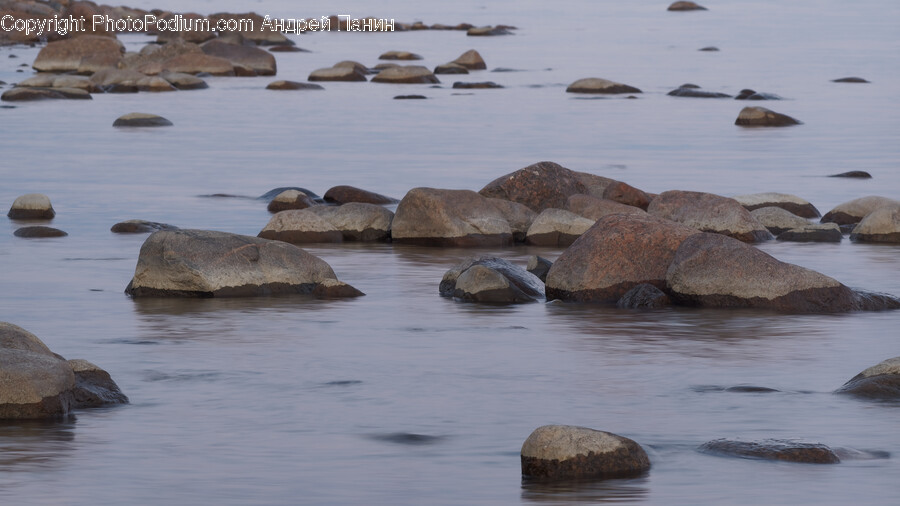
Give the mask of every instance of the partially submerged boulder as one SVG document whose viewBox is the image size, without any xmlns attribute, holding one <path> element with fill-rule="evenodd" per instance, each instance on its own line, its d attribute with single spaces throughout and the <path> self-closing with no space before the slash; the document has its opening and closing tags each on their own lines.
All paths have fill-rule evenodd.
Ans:
<svg viewBox="0 0 900 506">
<path fill-rule="evenodd" d="M 412 66 L 397 66 L 385 69 L 372 78 L 372 82 L 383 83 L 408 84 L 436 84 L 440 82 L 436 76 L 427 67 L 411 65 Z"/>
<path fill-rule="evenodd" d="M 19 196 L 16 198 L 8 212 L 7 216 L 12 219 L 24 220 L 37 219 L 52 219 L 56 213 L 52 206 L 50 199 L 46 195 L 37 193 L 32 193 Z"/>
<path fill-rule="evenodd" d="M 308 208 L 303 209 L 287 210 L 276 213 L 259 233 L 257 237 L 287 242 L 292 244 L 313 243 L 338 243 L 343 241 L 343 236 L 340 231 L 336 229 L 332 223 L 313 212 Z"/>
<path fill-rule="evenodd" d="M 620 308 L 631 309 L 658 309 L 672 305 L 671 299 L 661 290 L 653 285 L 644 283 L 636 286 L 627 292 L 617 301 L 616 306 Z"/>
<path fill-rule="evenodd" d="M 761 193 L 742 195 L 733 198 L 750 211 L 766 207 L 779 207 L 803 218 L 817 218 L 821 216 L 820 212 L 814 205 L 802 198 L 794 195 L 774 192 L 769 192 L 765 193 Z"/>
<path fill-rule="evenodd" d="M 858 223 L 869 214 L 878 209 L 884 207 L 894 207 L 900 205 L 900 201 L 882 196 L 869 196 L 859 198 L 840 204 L 825 214 L 821 219 L 822 224 L 831 222 L 840 225 L 848 225 Z"/>
<path fill-rule="evenodd" d="M 795 228 L 790 229 L 777 234 L 776 239 L 780 241 L 801 242 L 841 242 L 843 238 L 843 234 L 839 226 L 833 223 L 826 224 L 808 224 Z"/>
<path fill-rule="evenodd" d="M 834 393 L 849 394 L 867 398 L 896 400 L 900 398 L 900 357 L 893 357 L 866 369 L 852 378 Z"/>
<path fill-rule="evenodd" d="M 599 198 L 589 195 L 578 194 L 568 197 L 566 208 L 569 211 L 595 221 L 609 214 L 637 214 L 644 215 L 647 213 L 640 208 L 620 203 L 609 199 Z"/>
<path fill-rule="evenodd" d="M 355 202 L 381 205 L 398 203 L 398 200 L 384 195 L 347 185 L 340 185 L 333 187 L 326 191 L 323 197 L 326 202 L 341 204 Z"/>
<path fill-rule="evenodd" d="M 263 76 L 275 75 L 277 71 L 277 67 L 275 57 L 269 52 L 256 47 L 241 45 L 231 44 L 218 40 L 214 39 L 200 45 L 203 53 L 212 56 L 226 59 L 234 66 L 240 66 L 252 70 L 253 74 Z"/>
<path fill-rule="evenodd" d="M 313 207 L 308 210 L 331 223 L 334 228 L 340 232 L 344 241 L 361 241 L 368 242 L 390 240 L 392 220 L 395 214 L 379 205 L 359 202 L 350 202 L 339 206 L 322 205 Z"/>
<path fill-rule="evenodd" d="M 414 188 L 407 193 L 398 205 L 392 224 L 392 238 L 394 242 L 424 245 L 458 247 L 487 246 L 504 246 L 513 244 L 513 231 L 503 211 L 490 199 L 470 190 L 450 190 L 427 188 Z"/>
<path fill-rule="evenodd" d="M 792 229 L 798 229 L 810 225 L 810 222 L 806 219 L 796 215 L 780 207 L 762 207 L 752 210 L 750 213 L 755 219 L 769 230 L 772 234 L 777 235 Z"/>
<path fill-rule="evenodd" d="M 308 77 L 308 81 L 332 81 L 355 82 L 367 82 L 366 73 L 359 70 L 357 68 L 348 66 L 349 67 L 333 67 L 314 70 Z"/>
<path fill-rule="evenodd" d="M 650 204 L 647 210 L 652 215 L 674 221 L 702 231 L 723 234 L 747 242 L 755 242 L 773 239 L 772 234 L 760 223 L 736 200 L 709 193 L 672 190 L 661 193 Z"/>
<path fill-rule="evenodd" d="M 544 298 L 544 285 L 537 276 L 503 259 L 492 257 L 479 257 L 465 260 L 445 273 L 439 287 L 440 295 L 447 297 L 455 297 L 465 301 L 500 303 L 511 303 L 532 302 Z"/>
<path fill-rule="evenodd" d="M 467 51 L 451 62 L 450 63 L 458 65 L 469 70 L 482 70 L 487 68 L 486 64 L 482 57 L 475 49 L 472 49 Z"/>
<path fill-rule="evenodd" d="M 82 35 L 77 37 L 50 42 L 39 52 L 32 66 L 36 70 L 40 72 L 76 72 L 84 74 L 89 74 L 101 69 L 109 67 L 115 67 L 124 54 L 124 45 L 114 38 L 94 35 Z"/>
<path fill-rule="evenodd" d="M 178 230 L 178 227 L 171 225 L 162 223 L 136 219 L 132 219 L 117 223 L 112 226 L 110 230 L 114 233 L 126 234 L 149 233 L 164 230 Z"/>
<path fill-rule="evenodd" d="M 569 85 L 565 92 L 574 93 L 599 94 L 614 94 L 637 93 L 642 93 L 640 89 L 631 86 L 600 78 L 585 78 L 576 81 Z"/>
<path fill-rule="evenodd" d="M 802 463 L 827 464 L 839 463 L 840 459 L 830 447 L 817 443 L 809 443 L 789 440 L 771 439 L 756 441 L 746 441 L 722 439 L 717 439 L 703 444 L 699 449 L 702 452 L 718 455 Z"/>
<path fill-rule="evenodd" d="M 669 5 L 667 9 L 669 11 L 687 11 L 708 10 L 704 7 L 691 1 L 677 1 Z"/>
<path fill-rule="evenodd" d="M 267 209 L 270 213 L 276 213 L 287 210 L 300 209 L 305 209 L 317 205 L 315 201 L 305 193 L 301 191 L 293 189 L 288 189 L 275 196 L 268 204 Z"/>
<path fill-rule="evenodd" d="M 782 127 L 802 124 L 801 122 L 789 116 L 761 107 L 745 107 L 740 112 L 738 117 L 735 122 L 735 125 L 749 127 Z"/>
<path fill-rule="evenodd" d="M 121 116 L 114 121 L 113 126 L 116 127 L 158 127 L 171 126 L 174 124 L 169 120 L 160 116 L 152 114 L 135 112 Z"/>
<path fill-rule="evenodd" d="M 900 244 L 900 204 L 878 208 L 867 215 L 853 229 L 850 236 L 851 240 L 857 242 L 887 243 Z"/>
<path fill-rule="evenodd" d="M 56 228 L 44 226 L 25 226 L 17 229 L 14 233 L 15 237 L 26 238 L 45 238 L 64 237 L 68 235 L 65 231 Z"/>
<path fill-rule="evenodd" d="M 521 450 L 522 476 L 527 479 L 543 481 L 553 481 L 616 478 L 640 475 L 648 471 L 651 464 L 646 452 L 633 440 L 611 433 L 582 427 L 559 425 L 550 425 L 537 428 L 525 441 Z"/>
</svg>

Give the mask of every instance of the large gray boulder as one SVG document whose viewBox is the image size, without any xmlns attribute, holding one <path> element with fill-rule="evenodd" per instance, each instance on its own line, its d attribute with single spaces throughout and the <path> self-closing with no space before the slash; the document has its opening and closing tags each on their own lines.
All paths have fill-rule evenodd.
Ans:
<svg viewBox="0 0 900 506">
<path fill-rule="evenodd" d="M 773 239 L 772 234 L 760 223 L 736 200 L 709 193 L 672 190 L 661 193 L 651 202 L 647 210 L 649 214 L 674 221 L 702 231 L 723 234 L 747 242 L 754 242 Z"/>
<path fill-rule="evenodd" d="M 476 246 L 504 246 L 513 244 L 513 231 L 505 214 L 492 200 L 470 190 L 451 190 L 427 188 L 414 188 L 407 193 L 398 205 L 393 219 L 391 232 L 393 241 L 399 243 L 439 246 L 469 247 Z"/>
<path fill-rule="evenodd" d="M 50 219 L 54 218 L 56 213 L 52 206 L 50 199 L 45 194 L 32 193 L 19 196 L 16 198 L 8 212 L 8 217 L 12 219 L 26 220 L 31 219 Z"/>
<path fill-rule="evenodd" d="M 843 394 L 850 394 L 862 397 L 880 399 L 900 399 L 900 357 L 894 357 L 866 369 L 852 378 L 835 392 Z"/>
<path fill-rule="evenodd" d="M 521 451 L 522 474 L 524 478 L 542 481 L 557 481 L 579 479 L 597 479 L 625 477 L 639 475 L 648 471 L 651 464 L 646 452 L 634 440 L 611 433 L 582 427 L 561 425 L 547 425 L 535 429 L 523 444 Z"/>
<path fill-rule="evenodd" d="M 185 230 L 154 232 L 142 245 L 133 278 L 125 292 L 134 297 L 222 297 L 268 295 L 286 293 L 311 293 L 320 285 L 330 280 L 337 281 L 334 272 L 326 262 L 293 245 L 284 242 L 222 232 L 185 229 Z"/>
<path fill-rule="evenodd" d="M 550 208 L 564 209 L 570 195 L 589 193 L 588 187 L 579 180 L 578 174 L 553 162 L 543 161 L 497 178 L 478 192 L 487 197 L 504 199 L 523 204 L 537 212 Z"/>
<path fill-rule="evenodd" d="M 815 206 L 806 200 L 794 195 L 774 192 L 761 193 L 740 195 L 733 198 L 750 211 L 767 207 L 779 207 L 803 218 L 817 218 L 821 216 L 820 212 Z"/>
<path fill-rule="evenodd" d="M 889 243 L 895 244 L 900 243 L 900 204 L 879 208 L 865 216 L 853 229 L 850 236 L 851 241 L 862 242 Z"/>
<path fill-rule="evenodd" d="M 900 205 L 900 201 L 882 196 L 866 196 L 842 203 L 835 207 L 824 215 L 821 219 L 821 223 L 836 223 L 839 225 L 847 225 L 859 223 L 869 214 L 878 209 L 884 207 L 894 207 Z"/>
<path fill-rule="evenodd" d="M 383 241 L 390 238 L 391 223 L 395 214 L 379 205 L 367 203 L 352 202 L 338 206 L 322 205 L 309 208 L 309 211 L 328 221 L 337 230 L 342 234 L 343 241 Z"/>
<path fill-rule="evenodd" d="M 447 297 L 455 297 L 462 300 L 477 302 L 510 303 L 532 302 L 544 298 L 544 285 L 538 277 L 522 268 L 502 259 L 493 257 L 479 257 L 465 260 L 445 273 L 439 287 L 440 295 Z"/>
</svg>

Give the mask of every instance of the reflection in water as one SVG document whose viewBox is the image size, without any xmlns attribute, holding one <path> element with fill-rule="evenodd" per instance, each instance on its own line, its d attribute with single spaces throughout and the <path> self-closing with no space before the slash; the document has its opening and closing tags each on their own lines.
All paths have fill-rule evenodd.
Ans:
<svg viewBox="0 0 900 506">
<path fill-rule="evenodd" d="M 54 420 L 0 421 L 0 472 L 34 472 L 53 467 L 58 466 L 60 458 L 74 449 L 74 435 L 75 417 L 71 415 L 63 420 Z"/>
<path fill-rule="evenodd" d="M 646 499 L 648 494 L 647 478 L 636 478 L 634 479 L 615 479 L 583 482 L 579 481 L 546 483 L 523 480 L 522 485 L 522 500 L 531 503 L 554 504 L 589 503 L 593 504 L 602 503 L 617 503 L 638 502 Z"/>
</svg>

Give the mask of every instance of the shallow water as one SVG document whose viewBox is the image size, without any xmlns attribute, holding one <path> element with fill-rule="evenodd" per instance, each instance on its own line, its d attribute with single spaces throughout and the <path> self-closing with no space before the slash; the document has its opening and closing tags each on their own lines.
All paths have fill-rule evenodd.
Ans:
<svg viewBox="0 0 900 506">
<path fill-rule="evenodd" d="M 490 180 L 541 159 L 615 178 L 646 190 L 689 189 L 733 195 L 774 190 L 801 195 L 825 212 L 840 202 L 871 194 L 900 198 L 900 117 L 895 95 L 900 83 L 900 4 L 885 1 L 713 4 L 705 13 L 667 13 L 664 3 L 573 2 L 560 11 L 540 2 L 434 3 L 352 1 L 322 12 L 298 12 L 289 2 L 192 2 L 198 12 L 249 10 L 292 18 L 343 13 L 432 22 L 518 25 L 515 36 L 474 39 L 457 32 L 302 35 L 295 40 L 313 53 L 278 54 L 279 79 L 304 80 L 310 71 L 352 58 L 374 66 L 379 53 L 396 48 L 418 52 L 430 68 L 476 47 L 489 65 L 522 71 L 442 76 L 443 88 L 326 82 L 326 92 L 273 92 L 262 89 L 274 78 L 210 78 L 208 90 L 165 94 L 97 95 L 90 102 L 33 103 L 0 110 L 0 204 L 35 190 L 50 195 L 58 215 L 50 224 L 71 234 L 62 239 L 24 240 L 11 236 L 21 222 L 0 222 L 0 320 L 20 324 L 67 358 L 85 358 L 107 369 L 133 403 L 127 406 L 79 412 L 70 422 L 0 424 L 0 500 L 5 504 L 193 504 L 474 504 L 544 503 L 737 504 L 894 504 L 898 493 L 898 404 L 866 402 L 829 393 L 864 368 L 899 354 L 897 312 L 810 316 L 750 311 L 667 310 L 634 312 L 559 303 L 500 306 L 463 304 L 437 296 L 442 273 L 472 251 L 380 245 L 323 245 L 306 248 L 331 263 L 340 278 L 369 294 L 354 300 L 318 301 L 296 296 L 242 300 L 130 300 L 123 294 L 145 236 L 111 235 L 109 226 L 130 217 L 256 235 L 269 218 L 263 203 L 250 199 L 204 198 L 198 195 L 224 193 L 255 196 L 277 186 L 299 185 L 321 193 L 336 184 L 351 184 L 398 197 L 414 186 L 479 189 Z M 518 451 L 532 429 L 548 423 L 583 425 L 628 436 L 647 448 L 654 466 L 646 477 L 579 485 L 541 486 L 521 483 Z M 853 244 L 764 243 L 761 248 L 780 259 L 819 270 L 853 287 L 900 294 L 900 247 Z M 889 452 L 890 458 L 849 460 L 834 466 L 810 466 L 716 457 L 696 452 L 697 445 L 720 437 L 801 439 L 840 448 Z M 729 94 L 748 87 L 786 97 L 763 105 L 803 120 L 805 125 L 784 129 L 742 129 L 732 125 L 744 102 L 667 97 L 665 93 L 686 81 Z M 569 82 L 593 75 L 640 87 L 640 99 L 583 99 L 563 93 Z M 115 117 L 133 110 L 160 114 L 175 122 L 173 128 L 133 131 L 110 128 Z M 16 65 L 33 61 L 38 48 L 0 48 L 0 81 L 21 81 Z M 534 253 L 555 259 L 558 249 L 519 247 L 485 251 L 521 264 Z M 499 82 L 507 88 L 459 94 L 448 86 L 455 80 Z M 721 391 L 736 384 L 774 388 L 774 394 Z M 847 170 L 867 170 L 872 180 L 825 178 Z M 871 85 L 834 84 L 828 80 L 851 75 L 866 77 Z M 393 95 L 423 93 L 428 101 L 393 101 Z M 150 39 L 131 35 L 122 41 L 135 50 Z M 712 44 L 721 52 L 697 52 Z"/>
</svg>

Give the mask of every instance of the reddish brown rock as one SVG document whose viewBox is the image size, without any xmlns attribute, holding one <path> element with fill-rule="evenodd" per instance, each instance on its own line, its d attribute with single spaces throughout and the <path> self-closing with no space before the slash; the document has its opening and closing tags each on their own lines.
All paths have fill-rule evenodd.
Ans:
<svg viewBox="0 0 900 506">
<path fill-rule="evenodd" d="M 608 199 L 599 198 L 589 195 L 577 194 L 569 197 L 567 201 L 566 210 L 595 221 L 609 214 L 631 214 L 646 215 L 645 211 L 637 207 L 616 202 Z"/>
<path fill-rule="evenodd" d="M 523 204 L 538 212 L 548 208 L 564 209 L 568 199 L 571 195 L 588 193 L 588 188 L 580 182 L 578 175 L 574 172 L 553 162 L 544 161 L 529 166 L 509 174 L 502 176 L 487 184 L 479 193 L 487 197 L 503 199 Z"/>
<path fill-rule="evenodd" d="M 723 234 L 747 242 L 754 242 L 773 239 L 773 235 L 760 223 L 736 200 L 709 193 L 672 190 L 664 192 L 655 198 L 648 207 L 648 213 L 666 219 L 671 220 L 702 231 Z"/>
<path fill-rule="evenodd" d="M 376 193 L 351 186 L 344 185 L 340 185 L 331 188 L 325 192 L 323 199 L 327 202 L 342 204 L 353 202 L 365 203 L 381 205 L 397 203 L 397 199 Z"/>
<path fill-rule="evenodd" d="M 636 207 L 645 210 L 647 209 L 650 202 L 652 200 L 648 194 L 626 183 L 619 181 L 615 181 L 607 186 L 603 194 L 603 198 L 627 205 Z"/>
<path fill-rule="evenodd" d="M 101 69 L 109 67 L 115 67 L 124 54 L 124 47 L 120 42 L 113 38 L 95 35 L 85 35 L 79 37 L 52 42 L 40 50 L 34 62 L 33 67 L 36 71 L 51 72 L 76 72 L 84 74 L 89 74 Z"/>
<path fill-rule="evenodd" d="M 163 64 L 165 70 L 171 72 L 191 74 L 206 73 L 219 76 L 228 76 L 235 75 L 235 69 L 233 64 L 229 60 L 222 58 L 201 53 L 185 53 L 166 60 Z"/>
</svg>

